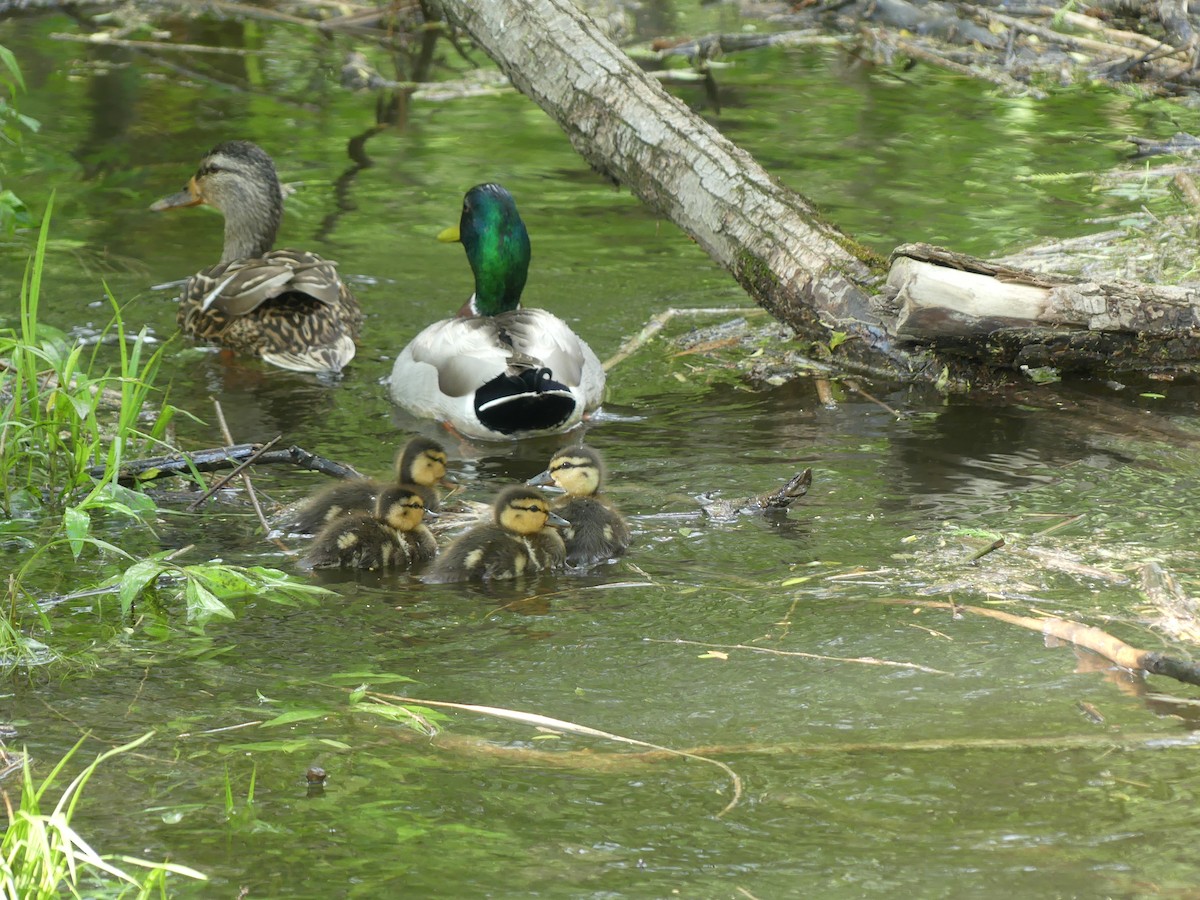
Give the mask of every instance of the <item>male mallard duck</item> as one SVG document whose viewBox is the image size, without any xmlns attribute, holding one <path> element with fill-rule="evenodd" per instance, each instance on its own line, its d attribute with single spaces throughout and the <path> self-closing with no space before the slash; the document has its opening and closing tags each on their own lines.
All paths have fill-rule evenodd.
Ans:
<svg viewBox="0 0 1200 900">
<path fill-rule="evenodd" d="M 409 487 L 391 486 L 380 491 L 373 513 L 354 512 L 332 521 L 318 534 L 301 564 L 305 568 L 356 568 L 367 569 L 406 568 L 433 558 L 437 551 L 436 540 L 422 521 L 427 512 L 421 493 Z"/>
<path fill-rule="evenodd" d="M 619 511 L 606 499 L 599 495 L 604 476 L 604 467 L 598 452 L 585 445 L 559 449 L 552 457 L 546 470 L 527 482 L 532 485 L 555 484 L 567 494 L 553 504 L 554 512 L 570 523 L 560 530 L 567 550 L 566 562 L 573 566 L 584 566 L 623 555 L 630 543 L 629 528 Z"/>
<path fill-rule="evenodd" d="M 388 484 L 375 479 L 355 478 L 326 486 L 296 506 L 287 509 L 273 522 L 276 526 L 290 532 L 306 534 L 316 532 L 330 522 L 349 513 L 368 512 L 375 508 L 377 497 Z M 428 511 L 437 511 L 441 501 L 435 486 L 447 478 L 447 456 L 443 446 L 427 437 L 411 438 L 396 456 L 394 484 L 408 488 L 420 494 Z"/>
<path fill-rule="evenodd" d="M 475 579 L 509 579 L 563 567 L 565 547 L 555 528 L 567 525 L 566 521 L 552 512 L 545 498 L 536 490 L 518 485 L 502 491 L 493 502 L 494 523 L 476 526 L 459 537 L 442 553 L 424 580 L 431 582 L 448 582 Z"/>
<path fill-rule="evenodd" d="M 440 233 L 439 240 L 462 243 L 475 278 L 475 293 L 455 317 L 434 323 L 415 336 L 396 359 L 390 382 L 392 400 L 412 413 L 443 421 L 468 438 L 503 439 L 563 432 L 579 424 L 584 414 L 600 406 L 606 377 L 597 356 L 563 321 L 546 310 L 519 307 L 530 261 L 529 236 L 509 192 L 497 184 L 480 184 L 466 193 L 459 226 Z"/>
<path fill-rule="evenodd" d="M 336 264 L 312 253 L 294 250 L 271 250 L 283 211 L 283 196 L 272 159 L 260 148 L 248 141 L 227 141 L 215 147 L 205 156 L 184 190 L 152 204 L 153 211 L 209 203 L 225 216 L 224 249 L 219 263 L 192 276 L 184 286 L 176 319 L 183 334 L 211 341 L 232 350 L 261 357 L 266 362 L 285 369 L 306 372 L 338 372 L 355 356 L 355 342 L 363 318 L 358 302 L 337 275 Z"/>
</svg>

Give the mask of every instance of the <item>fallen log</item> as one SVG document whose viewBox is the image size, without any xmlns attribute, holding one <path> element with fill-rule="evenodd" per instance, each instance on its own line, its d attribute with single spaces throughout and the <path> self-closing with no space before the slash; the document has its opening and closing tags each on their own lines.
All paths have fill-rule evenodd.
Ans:
<svg viewBox="0 0 1200 900">
<path fill-rule="evenodd" d="M 1015 368 L 1052 366 L 1064 371 L 1136 368 L 1148 370 L 1194 370 L 1200 357 L 1200 292 L 1193 288 L 1148 285 L 1117 279 L 1105 282 L 1083 281 L 1012 269 L 925 244 L 909 244 L 893 251 L 886 292 L 896 339 L 985 357 L 992 366 Z"/>
<path fill-rule="evenodd" d="M 647 76 L 568 0 L 445 0 L 443 7 L 450 21 L 467 31 L 516 85 L 559 123 L 578 152 L 598 171 L 629 189 L 687 233 L 738 281 L 757 303 L 806 339 L 827 343 L 834 332 L 845 335 L 831 361 L 842 368 L 905 381 L 922 380 L 953 390 L 1009 379 L 1024 367 L 1048 366 L 1099 373 L 1200 370 L 1200 304 L 1194 290 L 1119 282 L 1090 282 L 997 268 L 984 261 L 922 245 L 900 247 L 888 264 L 825 221 L 805 198 L 781 185 L 750 157 Z"/>
</svg>

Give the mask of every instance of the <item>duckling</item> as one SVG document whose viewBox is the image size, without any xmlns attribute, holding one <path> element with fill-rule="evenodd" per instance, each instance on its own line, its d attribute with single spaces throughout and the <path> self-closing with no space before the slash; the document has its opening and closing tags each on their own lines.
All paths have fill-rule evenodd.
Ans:
<svg viewBox="0 0 1200 900">
<path fill-rule="evenodd" d="M 630 543 L 630 531 L 622 515 L 607 499 L 599 496 L 604 477 L 604 467 L 599 454 L 589 446 L 580 445 L 560 449 L 552 457 L 546 470 L 526 483 L 533 485 L 554 484 L 566 492 L 566 496 L 554 502 L 553 510 L 571 524 L 561 529 L 567 552 L 566 561 L 570 566 L 586 566 L 623 555 Z"/>
<path fill-rule="evenodd" d="M 568 522 L 551 511 L 549 504 L 537 490 L 518 485 L 502 491 L 493 502 L 494 523 L 476 526 L 455 539 L 439 557 L 424 580 L 430 582 L 449 582 L 476 579 L 506 579 L 561 568 L 565 559 L 565 546 L 555 528 L 565 526 Z"/>
<path fill-rule="evenodd" d="M 352 359 L 363 316 L 358 302 L 338 276 L 335 263 L 310 252 L 272 248 L 283 211 L 283 195 L 272 158 L 257 145 L 241 140 L 221 143 L 206 154 L 184 190 L 155 202 L 150 209 L 156 211 L 208 203 L 225 215 L 224 249 L 219 264 L 202 270 L 186 281 L 176 317 L 182 333 L 252 356 L 283 369 L 302 372 L 338 372 Z"/>
<path fill-rule="evenodd" d="M 392 400 L 414 414 L 440 420 L 465 437 L 501 440 L 564 432 L 578 425 L 585 414 L 601 404 L 606 374 L 592 349 L 562 320 L 545 310 L 520 307 L 531 255 L 529 236 L 510 193 L 499 184 L 480 184 L 466 193 L 458 227 L 444 230 L 438 240 L 462 243 L 474 276 L 475 292 L 455 317 L 435 322 L 416 335 L 397 357 L 389 383 Z"/>
<path fill-rule="evenodd" d="M 371 570 L 393 568 L 408 568 L 433 558 L 437 551 L 436 541 L 422 520 L 428 513 L 420 492 L 414 488 L 399 485 L 382 488 L 372 513 L 356 512 L 345 515 L 327 524 L 317 536 L 301 564 L 305 568 L 357 568 Z"/>
<path fill-rule="evenodd" d="M 357 478 L 328 485 L 296 506 L 287 508 L 272 524 L 286 531 L 306 534 L 316 532 L 331 521 L 349 513 L 360 512 L 365 513 L 374 509 L 378 495 L 388 484 L 375 479 Z M 440 496 L 435 486 L 448 479 L 446 450 L 436 441 L 422 437 L 413 437 L 396 455 L 394 483 L 408 488 L 420 494 L 427 510 L 436 512 L 440 507 Z"/>
</svg>

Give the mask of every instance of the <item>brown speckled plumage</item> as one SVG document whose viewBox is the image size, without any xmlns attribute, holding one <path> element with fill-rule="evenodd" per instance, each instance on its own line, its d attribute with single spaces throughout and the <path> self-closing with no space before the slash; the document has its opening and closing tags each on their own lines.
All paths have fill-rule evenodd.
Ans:
<svg viewBox="0 0 1200 900">
<path fill-rule="evenodd" d="M 190 277 L 183 290 L 176 319 L 182 332 L 286 369 L 312 372 L 339 371 L 352 359 L 363 318 L 359 304 L 337 274 L 336 263 L 304 250 L 271 250 L 282 213 L 282 194 L 273 162 L 262 149 L 247 141 L 228 141 L 208 152 L 185 190 L 157 202 L 151 208 L 159 210 L 208 202 L 225 215 L 225 245 L 220 262 Z"/>
<path fill-rule="evenodd" d="M 549 505 L 537 491 L 518 486 L 503 491 L 494 502 L 494 523 L 474 527 L 456 539 L 438 558 L 424 580 L 431 582 L 507 579 L 561 569 L 565 559 L 565 547 L 555 528 L 566 523 L 550 511 Z"/>
<path fill-rule="evenodd" d="M 437 551 L 436 541 L 422 521 L 425 511 L 423 502 L 418 492 L 397 486 L 384 489 L 379 495 L 374 513 L 352 513 L 331 521 L 315 538 L 302 563 L 305 568 L 355 568 L 371 570 L 394 568 L 409 568 L 433 558 Z"/>
<path fill-rule="evenodd" d="M 380 492 L 391 485 L 398 485 L 417 492 L 423 499 L 426 510 L 436 512 L 440 507 L 440 496 L 436 486 L 447 477 L 447 455 L 442 445 L 428 438 L 416 437 L 409 440 L 396 456 L 394 481 L 390 483 L 372 478 L 356 478 L 327 485 L 309 497 L 284 509 L 273 521 L 274 526 L 290 533 L 310 534 L 316 532 L 333 520 L 351 513 L 369 513 L 374 509 Z"/>
</svg>

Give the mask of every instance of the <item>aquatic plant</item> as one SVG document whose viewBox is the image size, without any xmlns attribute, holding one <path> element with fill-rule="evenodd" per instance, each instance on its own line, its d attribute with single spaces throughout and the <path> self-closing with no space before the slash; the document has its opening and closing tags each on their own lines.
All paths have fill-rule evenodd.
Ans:
<svg viewBox="0 0 1200 900">
<path fill-rule="evenodd" d="M 23 76 L 14 55 L 7 47 L 0 45 L 0 140 L 11 146 L 19 145 L 23 131 L 37 132 L 41 124 L 36 120 L 19 112 L 14 102 L 16 94 L 25 90 Z M 20 227 L 27 227 L 32 223 L 25 204 L 14 192 L 0 184 L 0 235 L 11 235 Z M 0 175 L 5 171 L 0 163 Z"/>
<path fill-rule="evenodd" d="M 214 617 L 234 618 L 227 603 L 231 598 L 263 596 L 275 602 L 290 603 L 330 592 L 313 585 L 295 581 L 277 570 L 209 564 L 183 565 L 171 560 L 178 552 L 166 551 L 141 559 L 92 533 L 92 513 L 122 516 L 143 525 L 158 511 L 151 498 L 118 482 L 123 461 L 136 451 L 166 445 L 167 429 L 177 409 L 165 403 L 155 383 L 164 347 L 153 350 L 146 330 L 129 336 L 117 301 L 106 291 L 114 316 L 101 338 L 111 335 L 118 354 L 114 362 L 104 363 L 97 350 L 39 321 L 39 305 L 52 206 L 51 198 L 22 284 L 18 328 L 0 331 L 0 472 L 0 517 L 9 518 L 5 533 L 26 546 L 20 564 L 10 573 L 0 614 L 0 669 L 41 664 L 57 658 L 52 648 L 32 637 L 28 623 L 36 617 L 47 634 L 52 626 L 36 599 L 23 587 L 30 574 L 67 549 L 77 559 L 89 546 L 109 558 L 127 561 L 124 571 L 75 595 L 117 593 L 123 617 L 129 615 L 138 599 L 160 608 L 175 600 L 183 605 L 188 623 L 201 624 Z M 104 474 L 96 479 L 88 470 L 102 465 Z M 48 530 L 37 525 L 62 515 Z"/>
<path fill-rule="evenodd" d="M 171 598 L 185 603 L 187 622 L 200 625 L 215 617 L 231 619 L 236 617 L 226 602 L 236 598 L 260 597 L 275 603 L 290 605 L 335 595 L 333 591 L 307 582 L 298 581 L 279 570 L 259 566 L 245 567 L 218 563 L 179 565 L 169 559 L 178 551 L 165 551 L 133 564 L 123 573 L 107 581 L 105 586 L 116 586 L 123 615 L 129 616 L 138 600 L 158 605 Z"/>
<path fill-rule="evenodd" d="M 27 266 L 20 295 L 19 328 L 0 331 L 0 466 L 7 474 L 0 487 L 0 512 L 6 517 L 38 507 L 62 509 L 73 505 L 75 512 L 67 514 L 65 524 L 76 539 L 86 533 L 86 511 L 97 506 L 128 515 L 127 494 L 115 498 L 116 472 L 132 446 L 161 443 L 176 409 L 163 403 L 153 409 L 150 402 L 163 348 L 151 352 L 149 336 L 145 328 L 133 337 L 126 333 L 119 306 L 108 292 L 115 316 L 108 328 L 120 353 L 117 367 L 103 364 L 98 356 L 100 341 L 91 348 L 38 320 L 47 242 L 53 199 L 47 205 L 33 256 Z M 105 467 L 105 478 L 93 480 L 86 470 L 102 462 Z M 89 490 L 81 501 L 70 503 L 85 486 Z"/>
<path fill-rule="evenodd" d="M 27 755 L 22 764 L 23 777 L 20 803 L 16 809 L 8 807 L 8 827 L 0 844 L 0 896 L 25 900 L 55 900 L 62 896 L 94 896 L 99 893 L 146 898 L 155 895 L 166 897 L 166 877 L 171 873 L 206 881 L 205 874 L 187 867 L 167 862 L 152 862 L 129 856 L 100 855 L 79 833 L 72 824 L 83 789 L 101 764 L 112 757 L 138 747 L 154 736 L 152 731 L 131 742 L 102 753 L 69 783 L 50 812 L 43 811 L 44 798 L 82 743 L 82 738 L 58 763 L 40 784 L 35 784 Z M 117 863 L 149 870 L 142 880 L 119 867 Z"/>
</svg>

